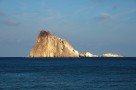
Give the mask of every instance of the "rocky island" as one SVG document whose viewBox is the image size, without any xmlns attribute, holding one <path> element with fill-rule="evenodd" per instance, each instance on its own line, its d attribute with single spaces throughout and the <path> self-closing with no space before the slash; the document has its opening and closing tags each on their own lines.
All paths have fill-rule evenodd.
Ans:
<svg viewBox="0 0 136 90">
<path fill-rule="evenodd" d="M 68 41 L 57 36 L 50 33 L 50 32 L 42 30 L 39 35 L 37 39 L 35 44 L 31 50 L 29 54 L 29 57 L 121 57 L 121 55 L 109 53 L 101 55 L 102 56 L 92 54 L 88 52 L 84 53 L 85 52 L 81 53 L 74 49 L 74 48 Z"/>
<path fill-rule="evenodd" d="M 34 46 L 31 50 L 29 56 L 32 57 L 79 57 L 79 53 L 75 50 L 69 42 L 54 35 L 49 32 L 45 31 L 41 31 L 38 37 Z"/>
</svg>

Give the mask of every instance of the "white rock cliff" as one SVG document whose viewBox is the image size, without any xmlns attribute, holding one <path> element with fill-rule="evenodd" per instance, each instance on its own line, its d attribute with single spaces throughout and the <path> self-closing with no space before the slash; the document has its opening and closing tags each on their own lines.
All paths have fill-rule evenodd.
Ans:
<svg viewBox="0 0 136 90">
<path fill-rule="evenodd" d="M 32 57 L 79 57 L 79 55 L 78 51 L 77 51 L 73 48 L 69 42 L 54 35 L 46 31 L 41 31 L 34 46 L 31 50 L 29 56 Z"/>
<path fill-rule="evenodd" d="M 67 41 L 64 39 L 62 39 L 46 31 L 41 31 L 38 37 L 34 46 L 31 50 L 29 54 L 29 57 L 122 57 L 121 55 L 117 54 L 110 53 L 106 53 L 100 56 L 99 55 L 95 55 L 89 52 L 83 53 L 81 53 L 74 49 L 72 45 Z"/>
</svg>

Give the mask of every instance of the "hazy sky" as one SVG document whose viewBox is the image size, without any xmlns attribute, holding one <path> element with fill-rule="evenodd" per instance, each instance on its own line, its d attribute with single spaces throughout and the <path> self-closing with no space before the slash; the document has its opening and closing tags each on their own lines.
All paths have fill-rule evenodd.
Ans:
<svg viewBox="0 0 136 90">
<path fill-rule="evenodd" d="M 88 51 L 95 54 L 101 54 L 107 52 L 119 53 L 125 56 L 136 56 L 136 0 L 0 0 L 0 56 L 9 56 L 7 57 L 14 56 L 16 57 L 21 56 L 28 56 L 29 51 L 35 43 L 35 40 L 41 29 L 46 29 L 51 32 L 70 41 L 73 46 L 79 51 Z"/>
</svg>

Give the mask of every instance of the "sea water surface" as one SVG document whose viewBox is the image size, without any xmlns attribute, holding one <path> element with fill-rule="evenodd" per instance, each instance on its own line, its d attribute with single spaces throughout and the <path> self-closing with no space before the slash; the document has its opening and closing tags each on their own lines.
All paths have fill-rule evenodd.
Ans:
<svg viewBox="0 0 136 90">
<path fill-rule="evenodd" d="M 136 62 L 135 58 L 0 58 L 0 90 L 136 90 Z"/>
</svg>

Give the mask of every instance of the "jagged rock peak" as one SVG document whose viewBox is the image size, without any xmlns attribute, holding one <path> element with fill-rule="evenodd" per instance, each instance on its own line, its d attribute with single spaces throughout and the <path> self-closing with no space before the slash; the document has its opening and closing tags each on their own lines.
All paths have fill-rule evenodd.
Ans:
<svg viewBox="0 0 136 90">
<path fill-rule="evenodd" d="M 43 31 L 40 31 L 39 37 L 51 35 L 52 34 L 48 31 L 41 30 Z"/>
<path fill-rule="evenodd" d="M 70 43 L 64 39 L 62 39 L 54 35 L 49 32 L 45 31 L 42 30 L 39 35 L 34 46 L 31 50 L 29 56 L 32 57 L 79 57 L 79 55 L 78 51 L 76 51 Z"/>
</svg>

